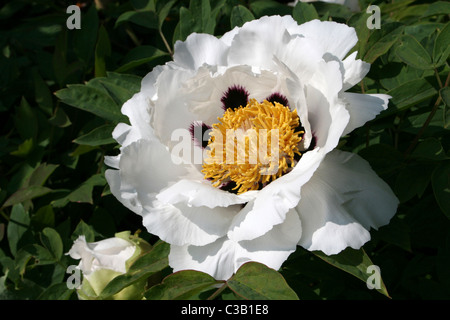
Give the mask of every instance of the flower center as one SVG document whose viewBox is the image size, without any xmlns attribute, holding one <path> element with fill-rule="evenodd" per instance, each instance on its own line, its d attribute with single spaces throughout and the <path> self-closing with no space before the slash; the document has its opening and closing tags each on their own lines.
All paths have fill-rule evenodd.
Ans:
<svg viewBox="0 0 450 320">
<path fill-rule="evenodd" d="M 270 102 L 265 100 L 261 104 L 252 98 L 245 107 L 227 109 L 217 124 L 213 123 L 202 171 L 207 179 L 211 180 L 214 187 L 225 188 L 229 183 L 236 186 L 231 189 L 240 194 L 250 190 L 257 190 L 292 170 L 301 155 L 300 144 L 304 135 L 296 110 L 292 111 L 286 106 L 277 102 Z"/>
</svg>

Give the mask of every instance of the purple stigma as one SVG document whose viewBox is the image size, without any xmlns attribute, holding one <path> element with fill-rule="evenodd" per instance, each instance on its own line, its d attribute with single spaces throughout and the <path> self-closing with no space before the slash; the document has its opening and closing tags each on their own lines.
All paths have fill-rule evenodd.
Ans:
<svg viewBox="0 0 450 320">
<path fill-rule="evenodd" d="M 212 127 L 200 121 L 195 121 L 189 126 L 189 131 L 193 140 L 195 145 L 204 149 L 208 146 L 209 137 L 207 132 L 212 129 Z"/>
<path fill-rule="evenodd" d="M 236 109 L 240 107 L 241 106 L 246 106 L 248 102 L 249 93 L 245 90 L 245 88 L 239 85 L 236 85 L 229 87 L 221 99 L 223 109 L 226 110 L 230 108 L 232 109 Z"/>
<path fill-rule="evenodd" d="M 265 99 L 269 102 L 274 103 L 276 102 L 281 104 L 285 106 L 288 106 L 289 103 L 287 97 L 279 93 L 274 93 Z"/>
</svg>

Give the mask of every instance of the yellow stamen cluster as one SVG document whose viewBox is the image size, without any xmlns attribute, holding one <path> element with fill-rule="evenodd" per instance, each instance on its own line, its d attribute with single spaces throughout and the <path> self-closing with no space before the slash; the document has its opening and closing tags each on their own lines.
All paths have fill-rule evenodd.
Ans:
<svg viewBox="0 0 450 320">
<path fill-rule="evenodd" d="M 215 187 L 219 187 L 223 184 L 232 181 L 236 184 L 235 190 L 240 194 L 250 190 L 257 190 L 291 170 L 295 165 L 294 155 L 301 155 L 300 144 L 304 131 L 295 131 L 300 124 L 296 110 L 292 111 L 287 107 L 277 102 L 272 103 L 267 101 L 260 103 L 253 99 L 245 106 L 234 109 L 227 109 L 223 116 L 218 123 L 213 124 L 207 149 L 202 171 L 206 179 L 210 179 Z"/>
</svg>

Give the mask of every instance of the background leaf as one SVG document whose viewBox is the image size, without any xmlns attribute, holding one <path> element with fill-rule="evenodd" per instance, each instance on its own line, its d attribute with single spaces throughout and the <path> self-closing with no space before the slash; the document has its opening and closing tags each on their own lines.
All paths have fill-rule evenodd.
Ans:
<svg viewBox="0 0 450 320">
<path fill-rule="evenodd" d="M 238 295 L 246 299 L 253 300 L 265 300 L 269 299 L 278 300 L 294 300 L 298 299 L 296 294 L 287 284 L 283 277 L 276 271 L 267 267 L 262 264 L 254 262 L 250 262 L 245 264 L 238 270 L 234 276 L 227 281 L 228 287 Z"/>
</svg>

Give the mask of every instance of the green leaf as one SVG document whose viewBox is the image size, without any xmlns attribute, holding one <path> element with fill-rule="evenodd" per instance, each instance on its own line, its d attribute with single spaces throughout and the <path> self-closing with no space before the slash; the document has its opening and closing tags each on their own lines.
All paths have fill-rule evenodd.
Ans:
<svg viewBox="0 0 450 320">
<path fill-rule="evenodd" d="M 69 202 L 84 203 L 88 203 L 93 204 L 92 194 L 94 186 L 95 187 L 99 186 L 103 186 L 107 183 L 103 174 L 97 174 L 92 176 L 74 190 L 67 195 L 62 198 L 55 200 L 51 203 L 54 207 L 63 207 Z"/>
<path fill-rule="evenodd" d="M 170 248 L 169 244 L 162 242 L 157 244 L 147 253 L 138 258 L 130 267 L 127 273 L 118 276 L 108 283 L 99 296 L 101 299 L 105 299 L 114 295 L 129 286 L 158 272 L 159 272 L 168 267 L 168 256 Z"/>
<path fill-rule="evenodd" d="M 39 300 L 69 300 L 73 293 L 75 292 L 74 289 L 69 289 L 66 283 L 64 282 L 62 283 L 57 283 L 50 286 L 43 291 L 37 298 Z"/>
<path fill-rule="evenodd" d="M 129 11 L 120 15 L 116 21 L 115 27 L 117 27 L 124 23 L 129 22 L 133 23 L 142 27 L 150 29 L 159 29 L 158 17 L 154 11 Z"/>
<path fill-rule="evenodd" d="M 165 56 L 168 56 L 168 53 L 160 50 L 152 46 L 144 45 L 131 49 L 124 58 L 121 66 L 114 71 L 120 73 L 125 72 L 142 65 L 150 62 L 155 59 Z"/>
<path fill-rule="evenodd" d="M 233 7 L 230 18 L 231 28 L 237 27 L 241 27 L 244 23 L 255 19 L 252 13 L 245 7 L 241 5 L 237 6 Z"/>
<path fill-rule="evenodd" d="M 202 272 L 191 270 L 186 270 L 174 273 L 166 277 L 161 284 L 151 287 L 145 294 L 146 300 L 196 300 L 200 299 L 199 295 L 203 292 L 211 288 L 220 282 L 216 281 L 214 278 L 207 274 Z"/>
<path fill-rule="evenodd" d="M 38 209 L 38 210 L 31 218 L 32 225 L 38 229 L 42 229 L 46 227 L 53 227 L 55 224 L 55 214 L 52 206 L 50 205 L 46 205 L 42 207 Z"/>
<path fill-rule="evenodd" d="M 111 56 L 111 46 L 108 34 L 104 26 L 102 24 L 99 29 L 98 36 L 98 40 L 96 45 L 95 54 L 95 77 L 102 77 L 106 76 L 106 57 Z"/>
<path fill-rule="evenodd" d="M 430 182 L 432 173 L 435 167 L 430 165 L 425 166 L 422 164 L 411 164 L 400 170 L 396 181 L 395 188 L 395 193 L 399 199 L 402 204 L 415 196 L 421 197 L 424 193 L 426 189 Z"/>
<path fill-rule="evenodd" d="M 404 83 L 386 93 L 392 97 L 391 101 L 395 106 L 395 107 L 390 104 L 390 107 L 379 115 L 378 119 L 406 110 L 415 105 L 436 95 L 438 92 L 427 80 L 422 78 L 414 80 Z"/>
<path fill-rule="evenodd" d="M 104 119 L 109 120 L 115 123 L 126 122 L 126 117 L 120 112 L 120 108 L 111 96 L 104 91 L 87 85 L 76 84 L 72 85 L 68 85 L 67 88 L 59 90 L 55 94 L 62 102 L 69 105 L 94 114 Z"/>
<path fill-rule="evenodd" d="M 41 241 L 43 244 L 49 251 L 57 261 L 60 260 L 63 254 L 63 244 L 60 236 L 57 231 L 51 228 L 47 227 L 42 232 L 41 237 Z"/>
<path fill-rule="evenodd" d="M 155 0 L 131 0 L 131 3 L 135 10 L 143 10 L 154 11 L 155 9 Z"/>
<path fill-rule="evenodd" d="M 80 236 L 84 236 L 86 240 L 86 242 L 94 242 L 95 240 L 95 232 L 93 228 L 82 220 L 81 220 L 76 227 L 71 236 L 71 240 L 74 241 Z"/>
<path fill-rule="evenodd" d="M 313 253 L 320 258 L 330 264 L 350 274 L 367 283 L 372 275 L 370 271 L 369 267 L 374 265 L 369 257 L 363 249 L 356 250 L 351 248 L 348 248 L 338 254 L 334 255 L 327 255 L 322 252 L 318 251 L 314 251 Z M 385 286 L 385 285 L 380 278 L 380 288 L 376 288 L 378 292 L 379 292 L 388 297 L 389 295 Z"/>
<path fill-rule="evenodd" d="M 450 219 L 450 200 L 449 202 L 450 196 L 450 163 L 447 162 L 436 168 L 432 176 L 432 184 L 435 198 L 440 208 L 445 215 Z"/>
<path fill-rule="evenodd" d="M 280 3 L 276 1 L 268 0 L 258 0 L 250 3 L 250 9 L 254 14 L 257 19 L 265 15 L 292 15 L 292 8 L 284 4 Z"/>
<path fill-rule="evenodd" d="M 433 61 L 436 68 L 437 68 L 445 64 L 450 54 L 450 23 L 448 22 L 442 30 L 441 30 L 436 38 L 433 50 Z"/>
<path fill-rule="evenodd" d="M 250 262 L 241 266 L 234 276 L 231 277 L 227 282 L 229 288 L 238 295 L 249 300 L 298 300 L 296 293 L 290 288 L 280 273 L 260 263 Z"/>
<path fill-rule="evenodd" d="M 372 64 L 376 59 L 387 52 L 397 41 L 404 28 L 402 24 L 394 22 L 385 24 L 381 29 L 374 30 L 370 36 L 366 48 L 366 52 L 363 60 L 367 62 Z"/>
<path fill-rule="evenodd" d="M 292 15 L 295 20 L 300 24 L 319 18 L 318 14 L 314 6 L 311 4 L 306 3 L 302 2 L 298 2 L 294 8 L 293 11 Z"/>
<path fill-rule="evenodd" d="M 56 262 L 55 258 L 51 252 L 46 248 L 40 245 L 36 244 L 32 244 L 24 247 L 23 250 L 30 254 L 36 261 L 35 262 L 36 265 L 50 265 L 55 263 Z"/>
<path fill-rule="evenodd" d="M 23 186 L 21 187 L 30 186 L 40 186 L 44 185 L 47 180 L 52 173 L 60 166 L 58 165 L 52 164 L 42 163 L 34 170 L 25 182 Z"/>
<path fill-rule="evenodd" d="M 49 193 L 53 191 L 52 190 L 46 187 L 45 187 L 38 185 L 35 185 L 20 189 L 10 196 L 5 202 L 2 206 L 2 208 L 3 208 L 24 202 L 35 198 L 40 197 Z"/>
<path fill-rule="evenodd" d="M 422 18 L 429 17 L 429 16 L 446 15 L 450 14 L 450 3 L 446 1 L 437 1 L 430 4 L 429 5 L 427 10 L 422 16 Z"/>
<path fill-rule="evenodd" d="M 103 90 L 113 99 L 118 106 L 121 106 L 128 100 L 136 93 L 140 90 L 142 77 L 129 74 L 124 74 L 109 72 L 107 72 L 107 77 L 95 78 L 88 82 L 87 85 Z"/>
<path fill-rule="evenodd" d="M 34 88 L 35 100 L 41 109 L 49 115 L 51 115 L 53 111 L 53 104 L 51 91 L 37 70 L 38 69 L 34 69 L 33 72 Z"/>
<path fill-rule="evenodd" d="M 158 5 L 158 9 L 157 12 L 158 14 L 158 22 L 159 28 L 161 28 L 172 7 L 176 2 L 178 0 L 171 0 L 169 1 L 159 1 L 158 4 L 163 3 L 163 5 L 160 9 Z"/>
<path fill-rule="evenodd" d="M 30 139 L 27 139 L 22 143 L 18 146 L 17 150 L 10 152 L 11 155 L 23 158 L 27 157 L 33 150 L 35 146 L 34 141 L 31 137 Z"/>
<path fill-rule="evenodd" d="M 433 66 L 431 57 L 424 47 L 413 37 L 408 35 L 406 35 L 401 38 L 400 43 L 396 50 L 396 54 L 402 61 L 411 66 L 415 68 L 424 70 L 429 69 L 433 69 Z"/>
<path fill-rule="evenodd" d="M 16 110 L 16 115 L 14 118 L 14 122 L 15 126 L 19 133 L 22 139 L 26 140 L 27 139 L 32 139 L 36 140 L 38 131 L 38 125 L 37 118 L 36 114 L 29 104 L 26 99 L 22 97 L 21 102 L 19 106 Z"/>
<path fill-rule="evenodd" d="M 86 13 L 82 13 L 81 18 L 81 29 L 77 30 L 73 35 L 73 43 L 70 44 L 79 59 L 85 63 L 85 65 L 89 65 L 94 57 L 95 45 L 96 47 L 99 24 L 99 19 L 97 10 L 95 4 L 91 4 L 90 8 L 88 9 Z M 59 64 L 55 66 L 59 69 Z"/>
<path fill-rule="evenodd" d="M 117 142 L 112 138 L 112 133 L 116 125 L 105 125 L 100 127 L 96 128 L 90 132 L 75 139 L 74 142 L 78 144 L 85 145 L 96 146 L 110 144 Z"/>
<path fill-rule="evenodd" d="M 441 143 L 438 139 L 434 138 L 429 138 L 419 143 L 412 154 L 413 157 L 432 160 L 443 160 L 447 159 L 447 157 Z"/>
<path fill-rule="evenodd" d="M 48 120 L 51 125 L 63 128 L 70 126 L 72 124 L 69 118 L 63 109 L 64 108 L 58 107 L 55 110 L 55 111 L 51 118 Z"/>
<path fill-rule="evenodd" d="M 26 234 L 29 229 L 30 219 L 29 215 L 25 210 L 22 204 L 17 204 L 13 206 L 10 217 L 7 227 L 7 236 L 10 250 L 13 255 L 16 255 L 17 251 L 23 246 L 24 239 L 26 243 Z"/>
</svg>

